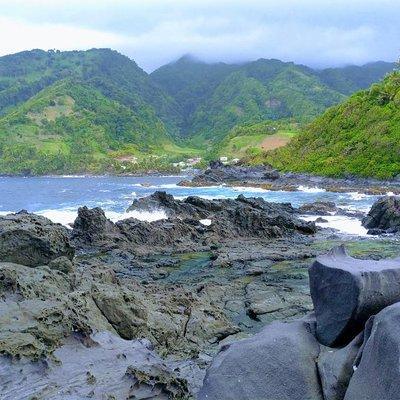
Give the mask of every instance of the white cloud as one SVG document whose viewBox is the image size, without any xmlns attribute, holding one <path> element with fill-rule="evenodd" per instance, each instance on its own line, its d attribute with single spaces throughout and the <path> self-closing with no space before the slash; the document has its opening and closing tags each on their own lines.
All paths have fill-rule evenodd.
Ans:
<svg viewBox="0 0 400 400">
<path fill-rule="evenodd" d="M 398 18 L 400 14 L 400 2 L 396 0 L 337 0 L 326 1 L 308 0 L 135 0 L 67 0 L 0 0 L 2 15 L 0 19 L 0 36 L 7 39 L 0 42 L 0 55 L 31 48 L 83 49 L 93 47 L 113 47 L 134 59 L 145 69 L 150 70 L 185 53 L 191 53 L 208 61 L 242 61 L 259 58 L 278 58 L 316 66 L 362 63 L 379 59 L 394 60 L 400 51 L 398 40 L 400 33 Z"/>
<path fill-rule="evenodd" d="M 17 20 L 0 16 L 0 37 L 4 39 L 0 46 L 0 54 L 4 55 L 28 49 L 40 48 L 45 50 L 50 49 L 70 50 L 75 49 L 85 49 L 93 47 L 118 47 L 124 42 L 124 38 L 117 34 L 76 27 L 60 24 L 32 24 Z"/>
</svg>

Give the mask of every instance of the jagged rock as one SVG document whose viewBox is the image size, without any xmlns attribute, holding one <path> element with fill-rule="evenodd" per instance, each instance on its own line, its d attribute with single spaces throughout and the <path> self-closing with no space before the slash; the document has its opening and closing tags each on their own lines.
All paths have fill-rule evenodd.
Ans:
<svg viewBox="0 0 400 400">
<path fill-rule="evenodd" d="M 148 341 L 144 340 L 126 341 L 108 332 L 100 332 L 87 337 L 75 334 L 66 339 L 65 344 L 55 351 L 53 357 L 34 362 L 25 358 L 18 360 L 0 356 L 0 395 L 3 400 L 28 399 L 46 399 L 50 400 L 83 399 L 90 398 L 95 400 L 110 399 L 190 399 L 190 394 L 197 391 L 204 373 L 194 361 L 166 361 L 160 358 L 153 350 Z"/>
<path fill-rule="evenodd" d="M 389 233 L 394 233 L 400 230 L 400 198 L 392 196 L 386 196 L 376 201 L 373 205 L 367 216 L 363 219 L 362 223 L 365 228 L 370 229 L 370 234 L 377 234 L 386 231 Z"/>
<path fill-rule="evenodd" d="M 365 323 L 370 316 L 375 314 L 385 307 L 400 300 L 400 259 L 392 259 L 376 261 L 356 259 L 348 256 L 344 248 L 339 246 L 326 255 L 318 257 L 309 270 L 310 290 L 314 306 L 317 323 L 317 336 L 319 341 L 326 346 L 340 346 L 348 343 L 362 330 Z"/>
<path fill-rule="evenodd" d="M 280 178 L 280 173 L 269 166 L 254 166 L 254 167 L 235 165 L 236 166 L 226 165 L 218 161 L 210 162 L 209 168 L 192 179 L 192 185 L 211 184 L 209 183 L 217 184 L 247 180 L 251 181 L 276 180 Z"/>
<path fill-rule="evenodd" d="M 344 348 L 337 349 L 321 346 L 321 350 L 317 362 L 319 374 L 324 396 L 324 400 L 343 400 L 349 383 L 354 371 L 354 364 L 363 342 L 363 333 L 360 333 L 357 337 Z"/>
<path fill-rule="evenodd" d="M 315 360 L 319 352 L 319 345 L 313 334 L 314 323 L 306 321 L 298 321 L 290 323 L 279 323 L 275 322 L 269 325 L 261 332 L 249 338 L 224 346 L 215 358 L 207 372 L 203 386 L 199 393 L 198 400 L 252 400 L 256 399 L 271 400 L 322 400 L 322 395 L 319 383 Z"/>
<path fill-rule="evenodd" d="M 64 256 L 71 260 L 74 256 L 74 248 L 70 245 L 68 230 L 60 224 L 56 224 L 44 217 L 22 211 L 21 212 L 0 217 L 0 261 L 19 263 L 31 267 L 48 264 L 53 260 L 59 257 Z"/>
<path fill-rule="evenodd" d="M 141 221 L 131 218 L 120 221 L 115 224 L 108 220 L 101 209 L 90 210 L 85 207 L 79 209 L 77 217 L 72 234 L 72 239 L 77 248 L 100 247 L 104 251 L 118 248 L 133 252 L 143 251 L 147 248 L 149 252 L 178 251 L 201 251 L 218 242 L 242 238 L 261 238 L 265 240 L 276 238 L 314 234 L 317 226 L 312 222 L 307 222 L 298 218 L 295 209 L 289 204 L 268 203 L 261 198 L 247 198 L 240 196 L 236 199 L 208 200 L 192 196 L 184 200 L 177 200 L 164 192 L 157 192 L 150 196 L 136 200 L 128 210 L 163 209 L 170 218 L 151 222 Z"/>
<path fill-rule="evenodd" d="M 89 209 L 85 206 L 78 209 L 78 215 L 73 225 L 73 229 L 71 237 L 74 242 L 78 245 L 101 245 L 105 242 L 123 241 L 124 238 L 121 236 L 119 231 L 113 222 L 106 218 L 104 211 L 98 207 L 91 209 Z"/>
<path fill-rule="evenodd" d="M 360 361 L 356 368 L 345 395 L 345 400 L 400 400 L 400 338 L 399 334 L 400 324 L 400 302 L 386 308 L 376 315 L 371 322 L 371 328 L 368 334 L 365 338 Z"/>
<path fill-rule="evenodd" d="M 67 274 L 72 272 L 74 271 L 74 267 L 72 261 L 68 258 L 64 256 L 61 256 L 51 261 L 48 266 L 51 269 L 57 270 L 63 272 Z"/>
<path fill-rule="evenodd" d="M 303 205 L 299 207 L 299 212 L 303 214 L 324 215 L 328 215 L 337 211 L 337 208 L 335 203 L 334 202 L 324 201 L 315 201 L 317 202 L 303 204 Z"/>
</svg>

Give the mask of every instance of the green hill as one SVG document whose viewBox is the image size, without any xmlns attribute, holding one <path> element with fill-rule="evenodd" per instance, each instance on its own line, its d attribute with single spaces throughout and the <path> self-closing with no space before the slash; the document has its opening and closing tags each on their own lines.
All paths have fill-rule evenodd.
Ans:
<svg viewBox="0 0 400 400">
<path fill-rule="evenodd" d="M 390 63 L 316 71 L 304 66 L 273 60 L 263 60 L 240 64 L 207 64 L 188 56 L 160 68 L 149 75 L 129 58 L 109 49 L 94 49 L 86 51 L 50 51 L 34 50 L 0 57 L 0 173 L 33 173 L 110 172 L 170 169 L 173 161 L 179 161 L 190 156 L 210 157 L 226 153 L 235 157 L 262 147 L 264 126 L 277 126 L 287 139 L 285 124 L 305 124 L 328 107 L 344 100 L 352 89 L 383 75 L 394 67 Z M 279 136 L 270 139 L 275 142 L 283 139 Z M 269 136 L 269 127 L 264 133 Z"/>
<path fill-rule="evenodd" d="M 400 174 L 400 72 L 396 71 L 385 78 L 382 82 L 372 85 L 370 89 L 358 92 L 342 104 L 329 109 L 321 116 L 316 119 L 295 139 L 287 146 L 264 156 L 263 161 L 268 162 L 283 170 L 298 171 L 335 176 L 346 176 L 351 175 L 382 178 L 390 178 Z"/>
<path fill-rule="evenodd" d="M 2 155 L 0 159 L 0 170 L 4 173 L 14 173 L 27 172 L 37 174 L 62 172 L 99 171 L 112 167 L 110 155 L 129 154 L 133 155 L 142 152 L 153 152 L 170 142 L 165 127 L 155 122 L 155 117 L 151 109 L 134 112 L 128 107 L 106 97 L 99 91 L 71 78 L 66 78 L 46 88 L 0 119 L 0 147 Z"/>
<path fill-rule="evenodd" d="M 339 68 L 319 71 L 300 65 L 274 60 L 261 59 L 256 61 L 237 65 L 217 64 L 207 64 L 186 56 L 178 61 L 159 68 L 150 75 L 182 107 L 185 122 L 182 128 L 182 134 L 192 139 L 196 145 L 207 143 L 219 143 L 235 126 L 255 124 L 265 120 L 275 120 L 293 118 L 300 122 L 309 122 L 327 108 L 344 100 L 350 92 L 367 87 L 393 69 L 394 63 L 375 63 L 364 66 Z"/>
<path fill-rule="evenodd" d="M 154 83 L 144 71 L 128 58 L 114 51 L 106 49 L 95 49 L 87 51 L 62 52 L 34 50 L 0 58 L 0 173 L 53 173 L 114 170 L 113 161 L 119 158 L 136 160 L 145 154 L 164 154 L 164 147 L 175 150 L 174 140 L 179 136 L 180 115 L 176 102 Z M 153 162 L 158 169 L 160 163 Z"/>
</svg>

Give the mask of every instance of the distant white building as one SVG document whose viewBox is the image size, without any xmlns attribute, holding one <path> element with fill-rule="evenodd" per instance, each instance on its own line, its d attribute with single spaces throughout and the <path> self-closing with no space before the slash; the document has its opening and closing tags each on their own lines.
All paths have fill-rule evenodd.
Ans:
<svg viewBox="0 0 400 400">
<path fill-rule="evenodd" d="M 186 160 L 186 163 L 189 165 L 193 165 L 191 166 L 198 164 L 200 161 L 201 163 L 202 158 L 200 157 L 193 157 L 195 158 L 190 158 Z"/>
<path fill-rule="evenodd" d="M 228 161 L 228 157 L 224 156 L 221 156 L 220 159 L 221 162 L 227 162 Z"/>
<path fill-rule="evenodd" d="M 239 158 L 235 158 L 231 160 L 232 165 L 233 164 L 237 164 L 240 160 Z"/>
</svg>

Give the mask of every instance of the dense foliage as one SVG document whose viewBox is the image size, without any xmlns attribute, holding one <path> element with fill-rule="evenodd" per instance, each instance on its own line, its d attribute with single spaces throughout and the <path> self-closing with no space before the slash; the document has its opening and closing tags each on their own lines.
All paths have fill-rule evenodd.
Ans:
<svg viewBox="0 0 400 400">
<path fill-rule="evenodd" d="M 261 59 L 257 61 L 238 65 L 216 64 L 206 64 L 189 57 L 185 57 L 176 62 L 160 68 L 150 75 L 185 109 L 185 123 L 182 130 L 183 134 L 193 138 L 193 143 L 199 145 L 208 142 L 214 143 L 223 139 L 234 126 L 258 123 L 267 119 L 273 120 L 294 118 L 300 122 L 310 121 L 328 107 L 343 101 L 348 93 L 367 87 L 393 69 L 394 63 L 380 63 L 368 64 L 364 67 L 347 67 L 318 71 L 299 65 L 273 60 Z M 349 92 L 349 82 L 352 86 Z"/>
<path fill-rule="evenodd" d="M 365 176 L 371 176 L 379 178 L 390 178 L 400 174 L 400 72 L 393 72 L 380 83 L 372 85 L 370 89 L 356 93 L 342 104 L 329 109 L 325 113 L 310 124 L 305 131 L 284 148 L 280 149 L 265 156 L 264 160 L 284 170 L 302 171 L 333 176 L 346 176 L 350 175 Z"/>
<path fill-rule="evenodd" d="M 85 172 L 132 172 L 157 169 L 170 170 L 172 161 L 179 161 L 192 156 L 212 157 L 225 152 L 232 156 L 247 154 L 254 150 L 270 131 L 263 129 L 268 125 L 281 126 L 290 119 L 303 124 L 329 107 L 343 100 L 348 91 L 349 81 L 353 88 L 365 84 L 394 67 L 390 64 L 384 63 L 362 67 L 316 71 L 306 67 L 274 60 L 260 60 L 239 65 L 217 64 L 206 64 L 187 56 L 161 68 L 149 75 L 138 67 L 135 62 L 115 51 L 107 49 L 93 49 L 86 51 L 73 51 L 67 52 L 34 50 L 0 57 L 0 173 L 14 174 L 19 173 L 30 174 Z"/>
</svg>

